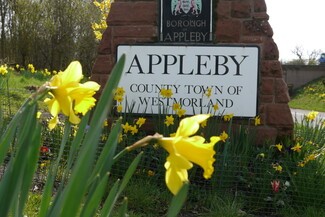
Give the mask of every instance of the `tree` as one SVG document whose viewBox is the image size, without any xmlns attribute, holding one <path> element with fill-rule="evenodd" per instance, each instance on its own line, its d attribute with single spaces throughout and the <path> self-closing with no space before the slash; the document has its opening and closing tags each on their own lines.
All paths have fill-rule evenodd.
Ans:
<svg viewBox="0 0 325 217">
<path fill-rule="evenodd" d="M 92 31 L 91 24 L 95 21 L 100 19 L 100 13 L 92 3 L 92 1 L 84 0 L 0 0 L 0 20 L 1 18 L 0 31 L 1 41 L 0 58 L 8 57 L 13 62 L 25 66 L 29 63 L 33 63 L 38 69 L 43 68 L 47 68 L 51 70 L 56 70 L 65 68 L 70 61 L 77 59 L 81 61 L 82 65 L 86 66 L 89 72 L 96 55 L 97 43 Z M 4 18 L 5 22 L 2 22 Z"/>
<path fill-rule="evenodd" d="M 309 51 L 305 52 L 303 48 L 300 46 L 296 46 L 293 51 L 291 52 L 297 56 L 297 59 L 294 59 L 286 62 L 283 64 L 292 65 L 317 65 L 318 63 L 319 56 L 321 55 L 322 51 L 320 50 L 314 50 L 310 52 Z M 307 56 L 307 58 L 303 58 L 306 56 Z"/>
</svg>

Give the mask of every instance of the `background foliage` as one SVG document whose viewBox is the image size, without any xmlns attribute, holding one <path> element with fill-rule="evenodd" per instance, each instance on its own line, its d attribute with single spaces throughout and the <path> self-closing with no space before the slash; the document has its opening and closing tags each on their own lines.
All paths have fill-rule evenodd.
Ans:
<svg viewBox="0 0 325 217">
<path fill-rule="evenodd" d="M 93 33 L 91 26 L 92 23 L 101 19 L 100 11 L 95 6 L 92 1 L 82 0 L 0 0 L 0 61 L 14 65 L 18 64 L 25 67 L 32 62 L 36 68 L 62 69 L 71 61 L 77 59 L 82 63 L 85 71 L 90 72 L 96 52 L 96 46 L 97 42 Z"/>
</svg>

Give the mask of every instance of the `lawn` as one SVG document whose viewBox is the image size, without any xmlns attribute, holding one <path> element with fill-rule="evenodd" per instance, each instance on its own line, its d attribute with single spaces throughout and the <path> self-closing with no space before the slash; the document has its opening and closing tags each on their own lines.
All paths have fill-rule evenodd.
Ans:
<svg viewBox="0 0 325 217">
<path fill-rule="evenodd" d="M 312 110 L 321 112 L 325 112 L 325 77 L 323 77 L 307 84 L 301 88 L 297 89 L 294 93 L 289 104 L 291 108 L 307 110 Z"/>
</svg>

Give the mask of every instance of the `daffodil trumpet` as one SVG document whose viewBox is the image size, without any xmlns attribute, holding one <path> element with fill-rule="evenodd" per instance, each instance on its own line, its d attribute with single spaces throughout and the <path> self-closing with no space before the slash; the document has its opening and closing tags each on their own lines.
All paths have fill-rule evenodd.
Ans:
<svg viewBox="0 0 325 217">
<path fill-rule="evenodd" d="M 215 160 L 214 155 L 215 155 L 214 146 L 218 141 L 223 140 L 218 136 L 214 136 L 210 138 L 210 142 L 205 142 L 205 137 L 193 135 L 198 131 L 200 124 L 210 117 L 210 115 L 202 114 L 182 119 L 174 137 L 164 137 L 158 133 L 151 136 L 148 136 L 138 141 L 132 145 L 126 148 L 126 150 L 130 151 L 140 147 L 143 147 L 153 142 L 158 144 L 166 150 L 169 154 L 165 163 L 166 174 L 165 175 L 165 181 L 169 190 L 175 195 L 180 190 L 184 183 L 189 182 L 188 177 L 188 173 L 187 171 L 193 167 L 193 163 L 198 165 L 204 170 L 203 177 L 207 179 L 211 178 L 214 171 L 213 164 Z"/>
</svg>

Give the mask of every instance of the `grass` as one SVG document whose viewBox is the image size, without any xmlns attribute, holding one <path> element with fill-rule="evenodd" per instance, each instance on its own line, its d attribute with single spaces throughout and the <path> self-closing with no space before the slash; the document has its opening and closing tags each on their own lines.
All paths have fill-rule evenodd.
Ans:
<svg viewBox="0 0 325 217">
<path fill-rule="evenodd" d="M 295 91 L 290 102 L 289 103 L 290 108 L 300 109 L 307 110 L 312 110 L 321 112 L 325 112 L 325 77 L 318 79 L 309 83 Z"/>
</svg>

